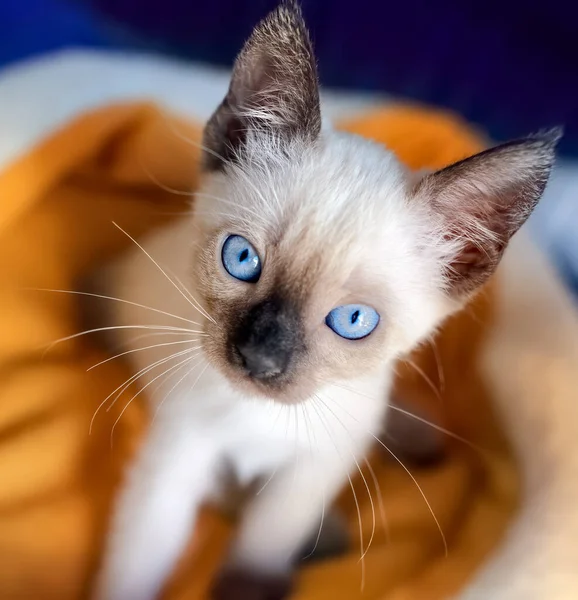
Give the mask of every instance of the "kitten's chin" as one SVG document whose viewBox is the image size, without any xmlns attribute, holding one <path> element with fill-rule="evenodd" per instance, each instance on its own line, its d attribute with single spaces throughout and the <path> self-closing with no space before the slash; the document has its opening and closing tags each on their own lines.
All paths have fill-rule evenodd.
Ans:
<svg viewBox="0 0 578 600">
<path fill-rule="evenodd" d="M 211 360 L 212 364 L 223 376 L 231 388 L 243 398 L 266 400 L 288 405 L 295 405 L 306 401 L 315 391 L 314 387 L 297 384 L 294 379 L 288 376 L 267 380 L 268 379 L 259 380 L 247 374 L 243 369 L 220 360 Z"/>
<path fill-rule="evenodd" d="M 291 381 L 285 381 L 269 382 L 257 380 L 239 371 L 226 376 L 229 381 L 240 394 L 254 398 L 260 398 L 271 401 L 272 400 L 281 404 L 292 405 L 298 404 L 306 401 L 314 390 L 307 390 Z"/>
</svg>

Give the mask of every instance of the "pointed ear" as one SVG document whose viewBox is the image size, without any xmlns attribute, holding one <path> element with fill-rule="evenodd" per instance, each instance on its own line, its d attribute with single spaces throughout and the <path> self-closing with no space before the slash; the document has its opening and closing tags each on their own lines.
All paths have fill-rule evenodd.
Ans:
<svg viewBox="0 0 578 600">
<path fill-rule="evenodd" d="M 486 281 L 496 268 L 510 239 L 525 222 L 537 204 L 545 188 L 554 162 L 556 145 L 562 134 L 562 129 L 556 129 L 520 140 L 507 143 L 488 150 L 424 177 L 418 184 L 415 190 L 416 199 L 429 205 L 442 225 L 442 236 L 452 250 L 446 267 L 448 284 L 451 294 L 455 297 L 464 297 Z"/>
<path fill-rule="evenodd" d="M 228 93 L 207 124 L 204 135 L 204 145 L 208 150 L 205 155 L 205 166 L 210 169 L 218 169 L 224 166 L 225 161 L 237 159 L 241 154 L 248 135 L 252 133 L 265 133 L 283 139 L 299 136 L 313 140 L 319 133 L 321 125 L 317 71 L 310 39 L 299 8 L 293 1 L 285 1 L 258 25 L 236 59 Z"/>
</svg>

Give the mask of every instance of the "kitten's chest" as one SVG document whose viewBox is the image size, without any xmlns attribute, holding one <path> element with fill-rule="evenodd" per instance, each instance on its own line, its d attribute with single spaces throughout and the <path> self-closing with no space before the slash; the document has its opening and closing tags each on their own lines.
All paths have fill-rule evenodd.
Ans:
<svg viewBox="0 0 578 600">
<path fill-rule="evenodd" d="M 246 484 L 255 478 L 282 468 L 297 469 L 300 464 L 317 462 L 321 465 L 335 462 L 351 464 L 361 460 L 370 446 L 380 434 L 386 407 L 385 397 L 382 402 L 366 403 L 350 391 L 323 402 L 310 399 L 298 405 L 282 405 L 255 400 L 246 405 L 240 403 L 233 410 L 227 421 L 223 421 L 221 430 L 224 446 L 224 454 L 234 467 L 240 482 Z M 376 393 L 387 393 L 384 389 L 375 389 Z"/>
</svg>

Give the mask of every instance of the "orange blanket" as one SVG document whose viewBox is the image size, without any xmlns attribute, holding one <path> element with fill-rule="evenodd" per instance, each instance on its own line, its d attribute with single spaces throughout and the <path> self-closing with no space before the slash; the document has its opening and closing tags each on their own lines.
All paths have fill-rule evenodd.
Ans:
<svg viewBox="0 0 578 600">
<path fill-rule="evenodd" d="M 124 468 L 145 429 L 148 415 L 137 400 L 125 411 L 115 430 L 113 450 L 109 443 L 111 427 L 135 390 L 128 391 L 110 412 L 101 412 L 89 437 L 89 423 L 97 406 L 114 388 L 128 378 L 126 366 L 115 360 L 87 373 L 87 369 L 104 358 L 88 335 L 44 350 L 52 341 L 79 332 L 78 297 L 34 291 L 30 288 L 74 289 L 77 278 L 126 245 L 128 240 L 111 224 L 113 220 L 137 236 L 183 209 L 184 198 L 167 190 L 193 190 L 197 182 L 198 150 L 184 139 L 199 139 L 200 127 L 174 121 L 170 124 L 153 106 L 132 104 L 105 107 L 71 122 L 0 173 L 0 554 L 0 598 L 68 599 L 87 598 L 103 542 L 112 498 Z M 412 471 L 439 523 L 439 528 L 416 484 L 401 466 L 379 451 L 371 459 L 383 500 L 386 527 L 377 516 L 377 531 L 365 561 L 365 600 L 445 599 L 464 584 L 502 535 L 518 501 L 517 471 L 471 358 L 491 315 L 491 292 L 489 288 L 469 310 L 450 321 L 435 341 L 412 357 L 413 365 L 401 365 L 398 390 L 409 403 L 425 405 L 447 429 L 484 448 L 482 452 L 448 436 L 447 458 L 433 469 Z M 418 108 L 401 107 L 378 111 L 341 126 L 385 143 L 413 168 L 439 167 L 479 150 L 481 141 L 463 125 L 447 115 Z M 172 600 L 202 598 L 229 534 L 225 521 L 209 510 L 203 516 L 166 596 Z M 345 600 L 359 597 L 361 574 L 358 547 L 355 543 L 349 555 L 302 569 L 295 598 Z M 356 482 L 366 540 L 372 529 L 371 506 L 362 482 Z M 357 517 L 348 489 L 341 500 L 351 519 L 355 537 Z M 449 547 L 446 557 L 440 528 Z"/>
</svg>

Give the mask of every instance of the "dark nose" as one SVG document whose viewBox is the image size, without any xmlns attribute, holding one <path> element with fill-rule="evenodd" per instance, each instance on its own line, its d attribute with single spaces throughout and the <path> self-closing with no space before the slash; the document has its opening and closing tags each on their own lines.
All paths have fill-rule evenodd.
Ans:
<svg viewBox="0 0 578 600">
<path fill-rule="evenodd" d="M 231 341 L 242 364 L 248 375 L 256 379 L 273 381 L 283 376 L 289 369 L 295 354 L 303 347 L 302 334 L 302 328 L 298 312 L 292 304 L 278 298 L 271 298 L 253 306 L 241 319 Z"/>
<path fill-rule="evenodd" d="M 244 367 L 249 375 L 257 379 L 271 379 L 280 375 L 286 371 L 289 361 L 289 357 L 287 353 L 277 351 L 272 354 L 268 353 L 263 347 L 255 344 L 248 343 L 235 346 L 242 360 Z"/>
</svg>

